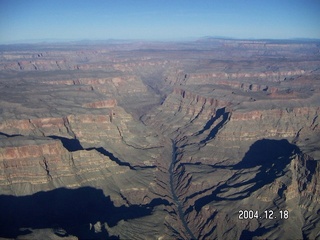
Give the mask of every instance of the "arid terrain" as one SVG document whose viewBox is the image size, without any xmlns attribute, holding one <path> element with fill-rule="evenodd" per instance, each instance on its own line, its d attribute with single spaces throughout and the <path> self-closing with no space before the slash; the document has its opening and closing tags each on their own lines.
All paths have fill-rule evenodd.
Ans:
<svg viewBox="0 0 320 240">
<path fill-rule="evenodd" d="M 0 45 L 0 239 L 320 239 L 320 41 L 235 40 L 204 38 L 193 42 L 82 42 L 49 44 Z"/>
</svg>

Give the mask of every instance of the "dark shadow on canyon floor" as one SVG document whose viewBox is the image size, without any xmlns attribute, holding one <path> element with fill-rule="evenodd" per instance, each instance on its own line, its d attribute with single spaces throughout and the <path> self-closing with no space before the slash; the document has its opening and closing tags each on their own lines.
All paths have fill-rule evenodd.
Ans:
<svg viewBox="0 0 320 240">
<path fill-rule="evenodd" d="M 160 199 L 154 199 L 149 204 L 143 205 L 132 205 L 128 207 L 124 206 L 116 207 L 110 199 L 104 195 L 102 191 L 91 187 L 84 187 L 77 189 L 69 189 L 61 188 L 46 192 L 39 192 L 33 195 L 20 197 L 4 195 L 0 195 L 0 237 L 9 238 L 15 238 L 19 235 L 29 234 L 30 230 L 22 230 L 21 228 L 41 229 L 48 228 L 56 229 L 57 228 L 62 228 L 69 234 L 76 236 L 81 239 L 117 239 L 117 236 L 110 236 L 104 227 L 100 233 L 95 233 L 93 228 L 90 229 L 90 223 L 94 224 L 98 222 L 107 223 L 110 227 L 114 226 L 121 220 L 125 220 L 137 218 L 149 215 L 152 213 L 154 207 L 163 204 L 169 204 L 166 200 Z"/>
<path fill-rule="evenodd" d="M 252 239 L 255 237 L 259 237 L 268 232 L 272 229 L 278 227 L 278 224 L 276 224 L 273 226 L 268 228 L 262 227 L 259 228 L 253 231 L 245 230 L 243 230 L 241 234 L 239 239 L 241 240 L 245 240 Z"/>
<path fill-rule="evenodd" d="M 274 170 L 278 170 L 283 169 L 286 165 L 290 163 L 290 157 L 294 154 L 300 152 L 299 148 L 295 145 L 290 143 L 285 139 L 279 140 L 264 139 L 256 141 L 254 144 L 252 144 L 249 150 L 245 155 L 241 162 L 240 162 L 234 166 L 234 169 L 252 168 L 258 166 L 265 168 L 263 169 L 269 168 L 273 168 Z"/>
<path fill-rule="evenodd" d="M 51 135 L 53 136 L 48 136 L 53 139 L 57 139 L 60 140 L 64 147 L 65 148 L 69 151 L 71 152 L 76 151 L 83 150 L 83 148 L 80 143 L 78 139 L 71 139 L 59 136 Z"/>
<path fill-rule="evenodd" d="M 1 132 L 0 131 L 0 136 L 10 137 L 23 136 L 20 134 L 14 134 L 12 135 Z"/>
<path fill-rule="evenodd" d="M 105 156 L 109 157 L 109 159 L 115 162 L 120 166 L 126 166 L 133 170 L 135 170 L 134 166 L 133 168 L 129 163 L 123 161 L 118 158 L 112 153 L 108 151 L 105 148 L 101 147 L 92 147 L 84 149 L 78 139 L 71 139 L 59 136 L 54 135 L 48 136 L 53 139 L 57 139 L 61 141 L 62 145 L 70 152 L 72 152 L 82 150 L 95 150 L 104 155 Z"/>
<path fill-rule="evenodd" d="M 211 202 L 216 201 L 234 201 L 241 200 L 250 196 L 254 192 L 266 185 L 273 182 L 277 178 L 284 175 L 286 167 L 290 162 L 292 156 L 296 153 L 300 153 L 300 150 L 297 146 L 290 143 L 286 140 L 278 140 L 262 139 L 253 143 L 248 151 L 240 162 L 232 166 L 216 166 L 216 168 L 227 168 L 238 172 L 223 184 L 219 186 L 209 195 L 199 199 L 195 203 L 195 209 L 199 212 L 202 207 Z M 241 182 L 238 181 L 233 184 L 233 179 L 237 179 L 237 175 L 241 174 L 240 170 L 250 169 L 258 166 L 259 168 L 251 179 Z M 234 194 L 227 195 L 230 189 L 233 189 Z M 234 191 L 234 188 L 239 189 L 239 191 Z"/>
<path fill-rule="evenodd" d="M 204 144 L 213 139 L 221 128 L 227 123 L 229 116 L 229 112 L 226 112 L 226 108 L 222 108 L 217 110 L 215 117 L 212 118 L 208 121 L 203 129 L 197 133 L 197 135 L 201 134 L 205 131 L 211 128 L 210 132 L 206 138 L 199 143 Z M 214 127 L 215 122 L 219 120 L 220 119 L 221 119 L 220 122 L 218 122 Z"/>
<path fill-rule="evenodd" d="M 216 121 L 222 116 L 223 116 L 224 113 L 225 115 L 225 108 L 221 108 L 217 110 L 215 116 L 212 116 L 210 120 L 209 119 L 205 125 L 202 130 L 201 130 L 195 135 L 197 136 L 204 133 L 206 131 L 210 129 L 215 122 Z"/>
<path fill-rule="evenodd" d="M 125 162 L 114 156 L 114 154 L 106 150 L 105 148 L 101 147 L 95 148 L 97 147 L 92 147 L 90 148 L 85 149 L 88 150 L 95 150 L 102 154 L 103 155 L 109 157 L 109 159 L 115 162 L 120 166 L 126 166 L 130 168 L 131 170 L 135 170 L 135 168 L 131 166 L 128 162 Z"/>
</svg>

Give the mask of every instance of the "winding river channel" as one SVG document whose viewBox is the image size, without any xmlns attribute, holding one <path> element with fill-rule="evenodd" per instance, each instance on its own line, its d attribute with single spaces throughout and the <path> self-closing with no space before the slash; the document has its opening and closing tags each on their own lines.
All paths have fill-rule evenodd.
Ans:
<svg viewBox="0 0 320 240">
<path fill-rule="evenodd" d="M 173 200 L 176 206 L 177 206 L 179 219 L 181 220 L 183 226 L 190 237 L 190 239 L 197 239 L 192 232 L 187 223 L 185 219 L 185 215 L 183 210 L 182 205 L 176 193 L 174 179 L 174 165 L 175 167 L 177 153 L 176 152 L 177 148 L 175 143 L 173 139 L 172 142 L 172 160 L 169 168 L 170 180 L 170 185 L 171 193 L 173 197 Z"/>
</svg>

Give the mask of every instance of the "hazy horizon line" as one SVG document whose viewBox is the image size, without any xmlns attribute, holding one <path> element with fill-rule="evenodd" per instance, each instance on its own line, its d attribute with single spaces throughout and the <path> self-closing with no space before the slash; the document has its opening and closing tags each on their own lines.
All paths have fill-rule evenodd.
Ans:
<svg viewBox="0 0 320 240">
<path fill-rule="evenodd" d="M 155 39 L 151 38 L 134 38 L 130 39 L 122 38 L 113 38 L 97 39 L 83 38 L 79 39 L 77 38 L 73 39 L 65 38 L 54 38 L 32 39 L 18 40 L 7 42 L 0 42 L 0 45 L 8 45 L 31 44 L 52 44 L 73 43 L 78 43 L 85 42 L 89 43 L 100 42 L 117 43 L 124 42 L 128 43 L 139 42 L 194 42 L 194 41 L 215 39 L 218 40 L 239 40 L 262 41 L 282 41 L 280 40 L 287 41 L 320 41 L 320 38 L 297 37 L 289 38 L 258 38 L 250 37 L 246 38 L 225 36 L 204 36 L 200 37 L 194 37 L 172 38 Z"/>
</svg>

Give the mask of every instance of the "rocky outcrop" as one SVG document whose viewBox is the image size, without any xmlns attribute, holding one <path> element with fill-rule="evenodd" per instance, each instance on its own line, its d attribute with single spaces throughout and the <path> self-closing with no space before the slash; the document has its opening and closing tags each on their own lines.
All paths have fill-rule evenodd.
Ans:
<svg viewBox="0 0 320 240">
<path fill-rule="evenodd" d="M 312 199 L 313 203 L 320 201 L 319 194 L 319 190 L 320 190 L 318 182 L 319 172 L 320 174 L 319 167 L 319 161 L 315 160 L 307 154 L 302 154 L 297 156 L 291 164 L 290 169 L 293 175 L 291 184 L 287 188 L 285 192 L 288 201 L 292 199 L 298 198 L 302 203 L 306 199 Z M 312 205 L 311 202 L 307 203 Z M 309 206 L 304 206 L 307 207 Z"/>
</svg>

